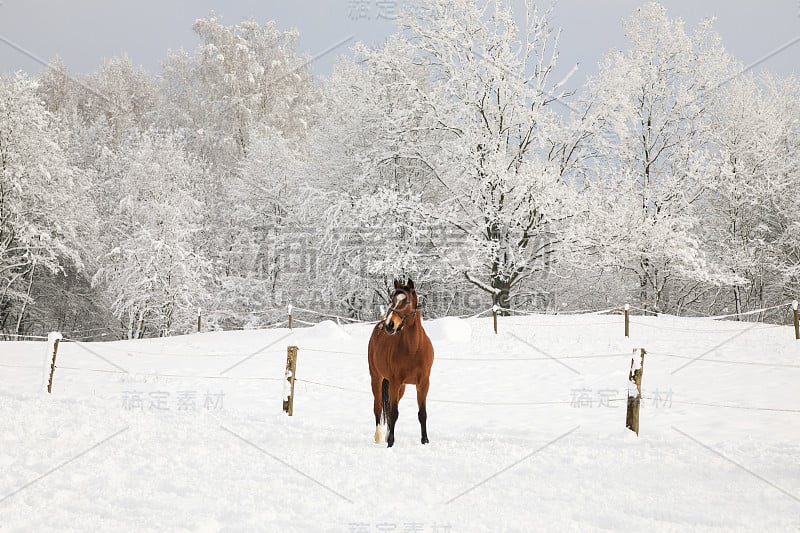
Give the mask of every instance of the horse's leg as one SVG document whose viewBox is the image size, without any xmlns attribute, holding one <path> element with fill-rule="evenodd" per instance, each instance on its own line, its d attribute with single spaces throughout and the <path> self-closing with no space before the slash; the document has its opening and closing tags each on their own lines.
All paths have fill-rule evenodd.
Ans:
<svg viewBox="0 0 800 533">
<path fill-rule="evenodd" d="M 426 400 L 429 388 L 429 379 L 424 379 L 419 382 L 416 387 L 417 393 L 417 398 L 419 410 L 418 413 L 418 418 L 421 428 L 421 443 L 425 444 L 429 443 L 426 424 L 427 419 Z"/>
<path fill-rule="evenodd" d="M 378 372 L 371 372 L 371 384 L 374 401 L 373 412 L 374 410 L 375 422 L 376 426 L 374 438 L 376 443 L 380 443 L 382 439 L 381 427 L 382 401 L 382 384 L 383 378 L 376 373 Z"/>
<path fill-rule="evenodd" d="M 397 384 L 390 381 L 389 386 L 389 400 L 390 410 L 388 419 L 389 431 L 388 440 L 387 438 L 388 447 L 392 447 L 394 443 L 395 426 L 399 415 L 399 411 L 398 407 L 400 398 L 405 388 L 404 384 L 397 385 Z"/>
</svg>

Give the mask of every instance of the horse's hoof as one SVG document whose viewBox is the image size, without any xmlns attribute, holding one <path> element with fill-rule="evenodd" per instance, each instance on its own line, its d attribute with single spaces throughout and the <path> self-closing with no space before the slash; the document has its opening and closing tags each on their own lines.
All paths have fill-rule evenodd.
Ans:
<svg viewBox="0 0 800 533">
<path fill-rule="evenodd" d="M 429 443 L 429 439 L 426 437 L 425 437 L 421 439 L 421 443 L 424 445 Z"/>
</svg>

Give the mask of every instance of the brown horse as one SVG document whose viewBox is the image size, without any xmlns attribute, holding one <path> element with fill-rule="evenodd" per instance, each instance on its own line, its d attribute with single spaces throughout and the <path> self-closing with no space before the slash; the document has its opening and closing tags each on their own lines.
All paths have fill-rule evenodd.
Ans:
<svg viewBox="0 0 800 533">
<path fill-rule="evenodd" d="M 419 423 L 421 427 L 421 444 L 428 444 L 426 423 L 427 419 L 426 400 L 429 388 L 430 373 L 434 357 L 433 346 L 422 325 L 417 295 L 413 282 L 410 278 L 404 286 L 395 279 L 391 305 L 385 318 L 374 327 L 368 346 L 368 359 L 374 403 L 374 411 L 376 426 L 375 443 L 381 442 L 381 419 L 388 424 L 387 440 L 389 448 L 394 445 L 395 426 L 399 415 L 398 404 L 404 393 L 406 384 L 416 384 Z"/>
</svg>

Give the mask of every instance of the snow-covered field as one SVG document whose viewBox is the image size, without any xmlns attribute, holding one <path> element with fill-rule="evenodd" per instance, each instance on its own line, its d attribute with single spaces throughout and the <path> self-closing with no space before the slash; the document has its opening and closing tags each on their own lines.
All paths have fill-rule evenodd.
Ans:
<svg viewBox="0 0 800 533">
<path fill-rule="evenodd" d="M 0 531 L 346 531 L 445 532 L 476 531 L 798 531 L 800 523 L 800 347 L 790 327 L 669 317 L 632 317 L 631 339 L 625 339 L 620 315 L 545 316 L 501 318 L 499 335 L 493 333 L 490 319 L 438 319 L 424 322 L 437 350 L 428 405 L 430 445 L 420 445 L 413 387 L 401 403 L 395 448 L 376 445 L 366 355 L 370 324 L 341 326 L 329 321 L 308 328 L 208 333 L 161 339 L 105 343 L 61 343 L 52 396 L 44 393 L 49 363 L 44 342 L 0 342 Z M 640 437 L 625 429 L 625 401 L 632 348 L 646 348 Z M 299 346 L 294 417 L 287 417 L 281 410 L 286 345 Z"/>
</svg>

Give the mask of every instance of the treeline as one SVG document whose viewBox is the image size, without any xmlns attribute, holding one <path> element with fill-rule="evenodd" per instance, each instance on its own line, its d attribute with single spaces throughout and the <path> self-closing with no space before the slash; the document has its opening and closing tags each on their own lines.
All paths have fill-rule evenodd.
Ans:
<svg viewBox="0 0 800 533">
<path fill-rule="evenodd" d="M 143 71 L 124 58 L 110 59 L 93 75 L 74 75 L 57 59 L 41 74 L 0 76 L 0 332 L 22 334 L 59 330 L 131 338 L 190 332 L 202 307 L 208 328 L 254 327 L 283 318 L 287 304 L 360 318 L 374 318 L 394 277 L 413 276 L 425 296 L 426 316 L 478 312 L 493 305 L 551 312 L 631 303 L 654 312 L 696 313 L 739 312 L 774 305 L 800 295 L 800 84 L 794 79 L 750 72 L 726 52 L 709 21 L 689 31 L 658 4 L 643 5 L 625 24 L 626 47 L 608 52 L 597 75 L 584 83 L 552 78 L 558 57 L 558 34 L 545 11 L 514 12 L 511 1 L 434 0 L 412 9 L 383 47 L 358 46 L 338 61 L 330 79 L 316 79 L 297 47 L 298 34 L 280 30 L 274 22 L 227 25 L 217 18 L 200 19 L 192 26 L 203 42 L 193 53 L 170 52 L 157 75 Z"/>
</svg>

